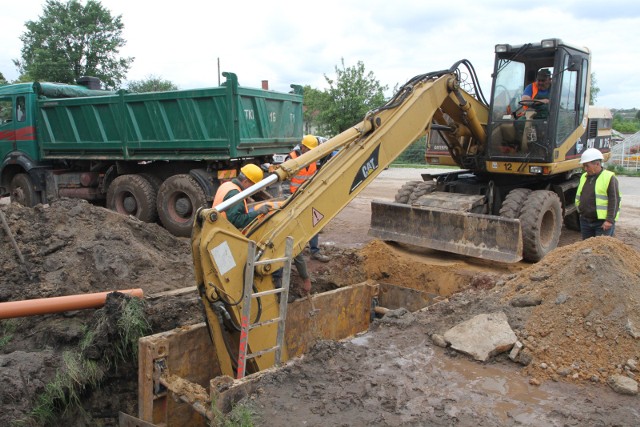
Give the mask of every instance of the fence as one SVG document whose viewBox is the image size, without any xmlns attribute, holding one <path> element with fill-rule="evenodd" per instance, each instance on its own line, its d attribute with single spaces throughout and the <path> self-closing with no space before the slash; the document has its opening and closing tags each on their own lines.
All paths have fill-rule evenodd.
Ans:
<svg viewBox="0 0 640 427">
<path fill-rule="evenodd" d="M 611 148 L 612 155 L 608 163 L 621 167 L 626 170 L 637 172 L 640 171 L 640 132 L 630 135 L 625 135 L 623 139 Z"/>
</svg>

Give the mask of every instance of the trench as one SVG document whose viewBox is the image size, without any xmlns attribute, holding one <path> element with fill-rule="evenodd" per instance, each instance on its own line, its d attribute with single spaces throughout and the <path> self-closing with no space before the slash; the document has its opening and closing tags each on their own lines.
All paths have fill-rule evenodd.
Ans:
<svg viewBox="0 0 640 427">
<path fill-rule="evenodd" d="M 450 257 L 443 259 L 408 248 L 373 240 L 361 250 L 337 250 L 332 253 L 332 261 L 326 264 L 309 261 L 308 267 L 313 279 L 313 297 L 293 300 L 288 306 L 285 339 L 290 360 L 306 354 L 319 341 L 337 341 L 353 337 L 368 330 L 373 320 L 382 317 L 387 311 L 403 308 L 411 312 L 417 311 L 470 287 L 486 288 L 493 286 L 500 276 L 519 268 L 512 265 L 499 266 L 479 261 L 475 264 Z M 195 409 L 206 403 L 196 404 L 192 389 L 197 387 L 201 395 L 208 396 L 220 380 L 220 369 L 210 362 L 217 360 L 205 323 L 164 332 L 143 338 L 140 342 L 138 398 L 139 417 L 134 419 L 166 425 L 180 425 L 188 418 L 190 425 L 204 425 L 205 417 Z M 228 410 L 234 402 L 252 392 L 252 382 L 257 384 L 262 373 L 258 372 L 224 387 L 215 399 L 221 411 Z M 158 386 L 158 366 L 192 384 L 193 388 L 173 387 L 170 382 Z M 291 281 L 294 287 L 299 278 L 293 271 Z M 207 363 L 195 363 L 193 358 L 195 354 Z"/>
</svg>

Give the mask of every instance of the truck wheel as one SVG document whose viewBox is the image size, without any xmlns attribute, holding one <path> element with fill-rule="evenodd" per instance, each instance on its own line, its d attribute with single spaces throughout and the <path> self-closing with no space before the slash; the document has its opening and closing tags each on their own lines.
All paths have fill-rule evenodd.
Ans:
<svg viewBox="0 0 640 427">
<path fill-rule="evenodd" d="M 519 217 L 521 224 L 523 236 L 523 257 L 526 261 L 535 262 L 539 261 L 548 253 L 556 248 L 560 237 L 562 222 L 561 202 L 555 192 L 540 190 L 532 192 L 528 198 L 524 201 Z"/>
<path fill-rule="evenodd" d="M 151 183 L 143 176 L 130 174 L 118 176 L 109 186 L 107 193 L 107 207 L 121 214 L 133 216 L 144 222 L 155 222 L 157 218 L 156 203 L 156 193 Z"/>
<path fill-rule="evenodd" d="M 395 202 L 397 203 L 408 204 L 411 195 L 415 189 L 417 185 L 425 181 L 409 181 L 402 186 L 398 191 L 395 196 Z"/>
<path fill-rule="evenodd" d="M 157 209 L 159 218 L 163 226 L 174 235 L 182 237 L 190 237 L 191 231 L 195 214 L 198 208 L 206 205 L 206 196 L 204 191 L 194 178 L 186 174 L 181 174 L 172 176 L 165 180 L 158 191 L 157 204 Z"/>
<path fill-rule="evenodd" d="M 576 210 L 574 212 L 564 217 L 564 224 L 568 230 L 579 231 L 581 230 L 580 225 L 580 221 L 579 214 Z"/>
<path fill-rule="evenodd" d="M 161 178 L 155 175 L 148 173 L 140 173 L 138 175 L 146 179 L 151 184 L 155 194 L 157 197 L 157 193 L 163 181 Z"/>
<path fill-rule="evenodd" d="M 524 201 L 528 198 L 532 190 L 524 188 L 518 188 L 510 191 L 504 200 L 500 209 L 499 216 L 514 219 L 518 218 L 522 209 Z"/>
<path fill-rule="evenodd" d="M 16 202 L 27 207 L 33 207 L 40 203 L 41 203 L 41 196 L 34 186 L 31 178 L 28 174 L 22 173 L 14 176 L 11 182 L 10 199 L 12 202 Z"/>
</svg>

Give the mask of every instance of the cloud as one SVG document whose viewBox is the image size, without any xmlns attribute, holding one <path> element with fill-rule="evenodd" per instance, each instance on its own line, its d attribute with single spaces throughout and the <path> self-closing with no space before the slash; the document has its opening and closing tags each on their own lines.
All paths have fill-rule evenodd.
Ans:
<svg viewBox="0 0 640 427">
<path fill-rule="evenodd" d="M 283 0 L 236 2 L 214 2 L 202 0 L 187 0 L 171 7 L 144 1 L 102 0 L 102 4 L 115 15 L 122 15 L 127 43 L 120 55 L 136 57 L 127 79 L 138 80 L 155 75 L 171 81 L 181 88 L 217 86 L 219 77 L 218 70 L 236 72 L 242 85 L 259 88 L 262 80 L 268 80 L 272 90 L 289 91 L 291 83 L 326 88 L 325 75 L 335 77 L 334 69 L 344 59 L 346 66 L 354 66 L 359 60 L 383 84 L 392 88 L 418 74 L 448 68 L 457 60 L 468 59 L 475 67 L 485 93 L 490 91 L 494 46 L 500 43 L 520 44 L 555 37 L 576 45 L 590 47 L 593 56 L 592 71 L 596 73 L 600 90 L 599 101 L 610 107 L 625 108 L 637 107 L 640 82 L 636 78 L 640 58 L 640 3 L 631 0 L 615 1 L 604 4 L 595 0 L 539 1 L 525 4 L 494 0 L 479 1 L 460 0 L 454 4 L 407 0 L 400 2 L 376 0 L 329 0 L 305 3 Z M 24 30 L 24 21 L 37 19 L 45 0 L 24 0 L 19 3 L 9 3 L 3 7 L 2 45 L 0 49 L 0 70 L 8 78 L 17 78 L 11 59 L 20 57 L 21 42 L 17 39 Z"/>
</svg>

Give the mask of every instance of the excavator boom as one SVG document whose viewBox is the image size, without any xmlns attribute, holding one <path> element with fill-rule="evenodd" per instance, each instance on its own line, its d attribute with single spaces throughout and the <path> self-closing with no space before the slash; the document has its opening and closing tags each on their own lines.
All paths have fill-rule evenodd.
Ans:
<svg viewBox="0 0 640 427">
<path fill-rule="evenodd" d="M 281 206 L 242 231 L 235 229 L 217 209 L 203 209 L 198 212 L 192 235 L 192 247 L 197 285 L 202 298 L 211 334 L 217 348 L 229 351 L 218 351 L 220 365 L 224 374 L 233 375 L 237 370 L 236 356 L 232 353 L 240 340 L 238 326 L 241 322 L 243 287 L 249 240 L 257 245 L 254 287 L 256 292 L 268 291 L 274 287 L 271 276 L 283 263 L 270 264 L 256 261 L 283 258 L 287 236 L 293 237 L 293 256 L 301 252 L 309 241 L 387 166 L 413 142 L 426 133 L 436 115 L 440 117 L 444 113 L 458 122 L 458 130 L 461 136 L 482 143 L 485 138 L 484 128 L 487 118 L 487 107 L 459 88 L 459 73 L 452 69 L 418 76 L 403 86 L 393 99 L 383 106 L 369 113 L 362 122 L 298 158 L 283 163 L 266 181 L 270 182 L 288 180 L 301 168 L 318 160 L 334 150 L 339 150 L 323 167 Z M 261 353 L 273 345 L 276 329 L 274 325 L 249 333 L 247 342 L 251 352 L 261 354 L 250 361 L 248 372 L 257 371 L 273 365 L 273 354 Z M 275 318 L 278 314 L 278 301 L 274 295 L 262 296 L 251 316 L 251 322 Z M 253 191 L 253 187 L 237 197 L 241 199 Z"/>
</svg>

